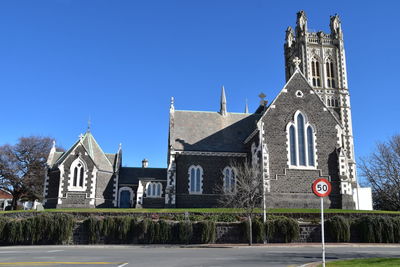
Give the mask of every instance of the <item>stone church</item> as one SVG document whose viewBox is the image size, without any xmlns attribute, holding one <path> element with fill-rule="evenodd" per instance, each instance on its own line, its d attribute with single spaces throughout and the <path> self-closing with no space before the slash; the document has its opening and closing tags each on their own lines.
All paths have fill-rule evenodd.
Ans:
<svg viewBox="0 0 400 267">
<path fill-rule="evenodd" d="M 235 185 L 235 173 L 231 162 L 249 160 L 261 170 L 265 185 L 268 207 L 314 208 L 319 207 L 319 199 L 312 194 L 310 187 L 315 178 L 328 178 L 333 186 L 331 196 L 325 199 L 327 207 L 333 208 L 354 209 L 357 201 L 355 197 L 357 186 L 349 89 L 347 79 L 345 52 L 340 17 L 336 15 L 330 17 L 330 33 L 308 31 L 306 14 L 301 10 L 297 15 L 296 28 L 287 27 L 284 48 L 286 83 L 273 101 L 269 104 L 261 93 L 261 104 L 254 113 L 249 113 L 247 107 L 245 113 L 232 113 L 227 110 L 225 91 L 222 87 L 219 112 L 194 111 L 183 111 L 175 109 L 173 98 L 170 107 L 168 145 L 168 168 L 149 168 L 147 160 L 143 160 L 141 167 L 122 167 L 122 151 L 121 147 L 114 153 L 104 153 L 89 130 L 66 152 L 58 152 L 53 146 L 48 159 L 48 169 L 44 188 L 45 208 L 86 207 L 136 207 L 153 208 L 174 207 L 178 208 L 201 207 L 216 207 L 221 194 L 215 188 L 233 189 Z"/>
</svg>

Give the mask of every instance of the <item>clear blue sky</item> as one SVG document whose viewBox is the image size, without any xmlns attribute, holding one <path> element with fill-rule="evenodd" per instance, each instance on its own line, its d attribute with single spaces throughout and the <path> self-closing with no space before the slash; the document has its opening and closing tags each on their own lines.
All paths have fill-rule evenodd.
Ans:
<svg viewBox="0 0 400 267">
<path fill-rule="evenodd" d="M 296 12 L 303 9 L 307 12 L 309 29 L 329 31 L 329 16 L 339 12 L 344 33 L 352 107 L 356 157 L 364 156 L 372 151 L 377 141 L 382 141 L 399 132 L 400 124 L 399 51 L 399 1 L 267 1 L 245 0 L 151 1 L 51 0 L 31 1 L 5 0 L 0 2 L 0 87 L 1 91 L 0 144 L 15 143 L 19 136 L 41 135 L 54 137 L 59 145 L 69 148 L 86 129 L 89 116 L 92 122 L 92 132 L 105 152 L 116 153 L 119 142 L 123 144 L 123 166 L 139 166 L 143 158 L 148 158 L 151 167 L 166 167 L 166 162 L 170 97 L 175 96 L 175 109 L 217 111 L 219 107 L 220 86 L 226 85 L 228 111 L 243 112 L 246 98 L 249 102 L 250 110 L 254 111 L 259 103 L 258 94 L 264 92 L 270 102 L 285 84 L 283 48 L 285 31 L 288 25 L 295 26 Z"/>
</svg>

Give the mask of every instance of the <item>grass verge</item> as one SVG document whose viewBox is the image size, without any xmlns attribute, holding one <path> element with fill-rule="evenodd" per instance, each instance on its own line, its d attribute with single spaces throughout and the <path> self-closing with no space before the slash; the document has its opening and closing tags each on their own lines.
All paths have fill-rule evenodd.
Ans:
<svg viewBox="0 0 400 267">
<path fill-rule="evenodd" d="M 394 266 L 400 266 L 400 258 L 370 258 L 368 259 L 363 259 L 343 260 L 337 261 L 327 262 L 326 266 L 329 267 L 344 267 L 349 266 L 356 267 L 369 266 L 373 267 Z M 321 266 L 323 265 L 318 265 Z"/>
</svg>

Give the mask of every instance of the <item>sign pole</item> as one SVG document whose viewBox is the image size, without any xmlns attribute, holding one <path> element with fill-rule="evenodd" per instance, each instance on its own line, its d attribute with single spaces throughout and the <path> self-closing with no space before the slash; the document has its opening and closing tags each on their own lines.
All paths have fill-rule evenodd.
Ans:
<svg viewBox="0 0 400 267">
<path fill-rule="evenodd" d="M 325 267 L 326 264 L 325 259 L 325 243 L 324 222 L 324 213 L 323 198 L 330 195 L 330 194 L 332 187 L 330 183 L 327 179 L 321 178 L 319 178 L 314 181 L 312 185 L 312 190 L 314 194 L 320 198 L 321 212 L 321 228 L 322 258 L 322 267 Z"/>
<path fill-rule="evenodd" d="M 325 242 L 324 225 L 324 214 L 323 201 L 323 197 L 320 197 L 321 205 L 321 228 L 322 246 L 322 267 L 325 267 Z"/>
</svg>

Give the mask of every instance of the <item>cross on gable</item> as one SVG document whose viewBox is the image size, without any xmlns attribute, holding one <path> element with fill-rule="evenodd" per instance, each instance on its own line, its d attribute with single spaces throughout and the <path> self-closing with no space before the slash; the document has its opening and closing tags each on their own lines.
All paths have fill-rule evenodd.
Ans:
<svg viewBox="0 0 400 267">
<path fill-rule="evenodd" d="M 293 60 L 293 62 L 295 66 L 296 69 L 300 67 L 299 66 L 301 62 L 301 60 L 297 57 L 296 56 Z"/>
<path fill-rule="evenodd" d="M 263 93 L 261 93 L 259 94 L 260 100 L 260 105 L 265 106 L 267 104 L 267 100 L 263 99 L 267 96 Z"/>
</svg>

